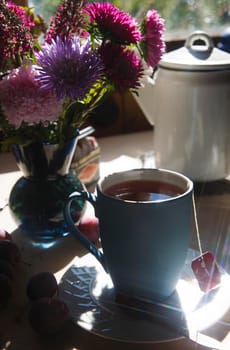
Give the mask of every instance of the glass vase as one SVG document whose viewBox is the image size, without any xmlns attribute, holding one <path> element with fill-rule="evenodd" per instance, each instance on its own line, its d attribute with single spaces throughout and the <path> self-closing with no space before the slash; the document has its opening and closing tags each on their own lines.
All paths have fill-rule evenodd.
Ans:
<svg viewBox="0 0 230 350">
<path fill-rule="evenodd" d="M 77 144 L 78 136 L 66 141 L 62 147 L 58 144 L 44 143 L 37 142 L 26 145 L 13 144 L 12 148 L 12 152 L 16 160 L 17 164 L 23 175 L 15 184 L 11 191 L 9 201 L 9 206 L 13 216 L 18 224 L 20 232 L 27 234 L 34 240 L 45 241 L 53 240 L 68 235 L 69 233 L 63 217 L 63 207 L 66 199 L 72 192 L 84 190 L 86 188 L 77 177 L 75 173 L 70 170 L 71 161 Z M 84 208 L 85 202 L 81 200 L 76 200 L 72 212 L 72 216 L 76 224 L 79 220 Z"/>
</svg>

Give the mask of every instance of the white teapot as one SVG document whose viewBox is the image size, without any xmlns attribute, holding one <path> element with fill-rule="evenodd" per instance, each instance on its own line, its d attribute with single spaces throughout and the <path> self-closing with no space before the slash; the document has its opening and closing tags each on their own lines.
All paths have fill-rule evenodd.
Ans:
<svg viewBox="0 0 230 350">
<path fill-rule="evenodd" d="M 215 48 L 212 40 L 205 32 L 195 32 L 187 38 L 184 47 L 165 54 L 160 62 L 154 81 L 140 89 L 140 94 L 136 99 L 150 123 L 154 125 L 154 149 L 157 167 L 170 169 L 181 172 L 195 181 L 212 181 L 226 178 L 230 172 L 230 54 Z"/>
</svg>

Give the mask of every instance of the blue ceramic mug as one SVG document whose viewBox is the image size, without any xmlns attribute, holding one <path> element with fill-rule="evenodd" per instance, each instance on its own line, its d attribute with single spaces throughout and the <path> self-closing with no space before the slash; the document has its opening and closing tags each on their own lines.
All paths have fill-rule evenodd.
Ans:
<svg viewBox="0 0 230 350">
<path fill-rule="evenodd" d="M 125 296 L 152 302 L 161 301 L 170 296 L 175 289 L 184 265 L 189 244 L 191 225 L 193 184 L 191 180 L 179 173 L 161 169 L 148 169 L 142 168 L 112 174 L 99 181 L 95 195 L 85 191 L 72 193 L 69 198 L 64 209 L 64 216 L 69 229 L 98 260 L 110 275 L 114 285 L 115 292 Z M 83 235 L 75 225 L 71 217 L 71 205 L 74 200 L 79 198 L 89 201 L 95 209 L 95 214 L 99 220 L 100 234 L 102 249 L 101 251 Z"/>
</svg>

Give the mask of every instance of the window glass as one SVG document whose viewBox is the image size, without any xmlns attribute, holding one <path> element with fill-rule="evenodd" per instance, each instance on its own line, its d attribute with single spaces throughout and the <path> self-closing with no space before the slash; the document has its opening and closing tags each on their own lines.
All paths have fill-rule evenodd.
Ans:
<svg viewBox="0 0 230 350">
<path fill-rule="evenodd" d="M 177 39 L 186 36 L 188 32 L 198 29 L 207 31 L 211 35 L 217 35 L 223 32 L 230 24 L 230 0 L 141 0 L 111 0 L 110 2 L 130 13 L 138 17 L 149 8 L 155 8 L 165 20 L 166 30 L 166 39 Z M 50 17 L 55 13 L 56 8 L 59 3 L 59 0 L 30 0 L 29 5 L 35 7 L 36 11 L 41 14 L 48 23 Z"/>
</svg>

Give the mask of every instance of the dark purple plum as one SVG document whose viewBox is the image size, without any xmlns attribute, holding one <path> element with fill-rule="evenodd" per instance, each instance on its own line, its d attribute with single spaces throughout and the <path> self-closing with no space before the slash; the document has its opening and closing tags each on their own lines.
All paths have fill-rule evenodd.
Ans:
<svg viewBox="0 0 230 350">
<path fill-rule="evenodd" d="M 0 259 L 0 274 L 6 275 L 10 280 L 13 280 L 14 274 L 14 270 L 12 265 L 6 260 Z"/>
<path fill-rule="evenodd" d="M 29 316 L 28 314 L 30 324 L 33 330 L 41 334 L 46 335 L 53 334 L 61 330 L 65 323 L 70 319 L 70 315 L 69 310 L 65 302 L 55 296 L 54 298 L 44 298 L 38 299 L 32 303 L 29 312 Z"/>
<path fill-rule="evenodd" d="M 8 277 L 4 274 L 0 273 L 0 307 L 5 307 L 8 303 L 12 295 L 12 284 L 10 278 Z"/>
<path fill-rule="evenodd" d="M 21 254 L 19 248 L 13 241 L 7 240 L 0 240 L 0 259 L 5 260 L 6 260 L 13 265 L 15 265 L 21 261 Z"/>
<path fill-rule="evenodd" d="M 52 297 L 56 295 L 57 295 L 58 290 L 58 286 L 57 281 L 53 273 L 49 272 L 39 272 L 31 277 L 28 282 L 26 292 L 29 299 L 33 301 L 44 297 Z"/>
</svg>

